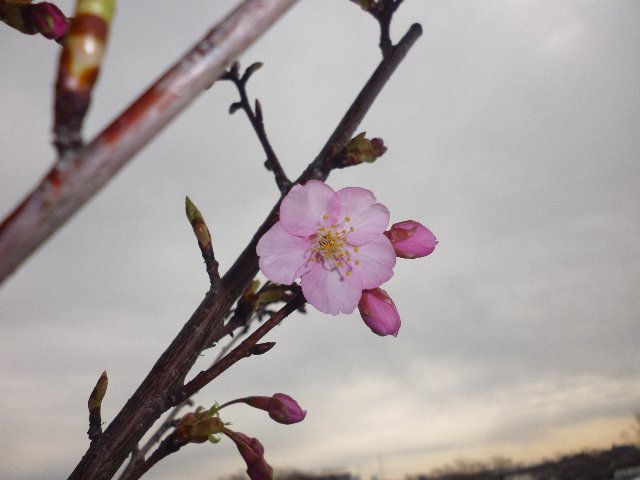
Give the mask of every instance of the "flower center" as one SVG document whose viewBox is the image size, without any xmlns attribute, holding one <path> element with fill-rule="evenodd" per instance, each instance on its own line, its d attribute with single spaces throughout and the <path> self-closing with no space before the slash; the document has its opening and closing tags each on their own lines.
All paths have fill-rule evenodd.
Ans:
<svg viewBox="0 0 640 480">
<path fill-rule="evenodd" d="M 352 225 L 349 229 L 338 227 L 335 223 L 329 227 L 320 227 L 317 232 L 315 240 L 311 247 L 311 253 L 310 260 L 316 262 L 322 262 L 327 261 L 335 269 L 339 269 L 346 265 L 346 276 L 350 275 L 352 269 L 360 263 L 359 260 L 352 258 L 353 253 L 358 253 L 358 247 L 352 247 L 347 243 L 346 238 L 347 234 L 355 230 Z M 345 224 L 351 221 L 350 217 L 345 217 Z M 325 221 L 329 216 L 324 215 Z"/>
</svg>

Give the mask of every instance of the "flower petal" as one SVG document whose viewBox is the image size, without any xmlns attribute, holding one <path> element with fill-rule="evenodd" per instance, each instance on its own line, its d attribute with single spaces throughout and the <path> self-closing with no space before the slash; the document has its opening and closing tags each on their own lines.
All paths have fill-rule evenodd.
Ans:
<svg viewBox="0 0 640 480">
<path fill-rule="evenodd" d="M 359 272 L 363 280 L 363 289 L 367 290 L 375 288 L 389 280 L 393 275 L 393 268 L 396 262 L 396 257 L 394 249 L 388 238 L 381 234 L 373 240 L 359 247 L 357 252 L 353 252 L 352 257 L 353 261 L 358 260 L 359 264 L 355 266 L 355 270 Z"/>
<path fill-rule="evenodd" d="M 259 257 L 259 267 L 263 274 L 271 281 L 283 284 L 290 284 L 310 269 L 312 265 L 307 263 L 310 253 L 310 246 L 311 242 L 309 239 L 289 234 L 283 229 L 281 222 L 277 222 L 260 239 L 256 247 L 256 252 Z"/>
<path fill-rule="evenodd" d="M 285 197 L 280 205 L 280 221 L 284 230 L 291 234 L 301 236 L 309 236 L 315 234 L 319 227 L 336 223 L 340 214 L 340 198 L 330 187 L 323 182 L 315 180 L 310 180 L 304 185 L 295 185 Z M 324 219 L 324 215 L 328 216 Z"/>
<path fill-rule="evenodd" d="M 329 269 L 321 263 L 316 263 L 312 269 L 301 277 L 302 290 L 308 302 L 321 312 L 336 315 L 340 313 L 352 313 L 358 305 L 362 292 L 362 278 L 356 269 L 348 277 L 345 270 Z"/>
<path fill-rule="evenodd" d="M 338 191 L 337 193 L 342 203 L 342 211 L 340 220 L 344 221 L 346 217 L 350 220 L 344 224 L 354 227 L 354 231 L 348 235 L 347 240 L 349 244 L 356 246 L 362 245 L 376 237 L 379 234 L 384 232 L 389 222 L 390 215 L 388 210 L 384 205 L 377 203 L 374 195 L 371 191 L 357 187 L 348 187 Z"/>
</svg>

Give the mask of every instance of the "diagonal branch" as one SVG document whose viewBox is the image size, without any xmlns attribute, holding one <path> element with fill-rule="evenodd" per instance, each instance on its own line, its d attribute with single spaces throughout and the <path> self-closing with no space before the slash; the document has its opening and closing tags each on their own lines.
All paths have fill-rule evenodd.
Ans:
<svg viewBox="0 0 640 480">
<path fill-rule="evenodd" d="M 397 45 L 393 46 L 389 52 L 380 63 L 346 113 L 319 154 L 295 183 L 300 183 L 312 178 L 324 180 L 332 168 L 339 168 L 338 157 L 339 152 L 345 147 L 358 126 L 384 86 L 414 44 L 422 33 L 422 26 L 416 22 L 409 29 Z"/>
<path fill-rule="evenodd" d="M 160 442 L 165 432 L 175 425 L 177 416 L 183 408 L 187 406 L 191 407 L 195 404 L 191 399 L 187 399 L 182 403 L 174 407 L 168 416 L 164 420 L 155 433 L 145 442 L 143 446 L 138 449 L 133 451 L 131 459 L 117 480 L 128 480 L 129 475 L 136 466 L 136 465 L 145 461 L 145 456 L 153 446 Z"/>
<path fill-rule="evenodd" d="M 70 476 L 68 480 L 106 480 L 112 478 L 116 471 L 143 436 L 166 410 L 180 401 L 175 395 L 183 385 L 184 379 L 202 351 L 218 334 L 231 307 L 258 272 L 258 258 L 255 250 L 258 240 L 278 219 L 279 200 L 246 247 L 221 280 L 219 292 L 209 291 L 192 316 L 162 355 L 133 395 L 97 441 L 91 446 Z M 303 183 L 312 178 L 326 180 L 339 153 L 346 145 L 360 122 L 390 77 L 422 33 L 421 27 L 415 23 L 400 41 L 380 63 L 317 157 L 305 170 L 295 183 Z"/>
<path fill-rule="evenodd" d="M 36 187 L 0 225 L 0 284 L 112 178 L 127 162 L 199 94 L 214 83 L 224 72 L 224 68 L 291 7 L 296 0 L 245 0 L 206 35 L 124 112 L 85 147 L 58 161 Z"/>
<path fill-rule="evenodd" d="M 193 395 L 234 364 L 240 360 L 253 354 L 251 350 L 262 338 L 285 318 L 307 302 L 300 291 L 288 302 L 239 345 L 209 368 L 200 372 L 180 390 L 179 394 L 187 398 Z"/>
</svg>

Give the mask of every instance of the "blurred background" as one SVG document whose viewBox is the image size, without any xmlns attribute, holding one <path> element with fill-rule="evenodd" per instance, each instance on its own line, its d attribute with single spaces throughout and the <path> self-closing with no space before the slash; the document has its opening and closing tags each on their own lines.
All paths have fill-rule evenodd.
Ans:
<svg viewBox="0 0 640 480">
<path fill-rule="evenodd" d="M 265 339 L 278 343 L 267 355 L 242 361 L 195 397 L 196 404 L 207 406 L 242 396 L 288 392 L 309 412 L 305 422 L 288 427 L 273 423 L 263 412 L 235 405 L 222 413 L 233 428 L 261 440 L 272 466 L 314 472 L 349 471 L 362 477 L 402 478 L 461 458 L 482 459 L 500 455 L 527 462 L 558 453 L 625 443 L 634 412 L 640 410 L 640 292 L 640 134 L 640 3 L 636 1 L 489 1 L 405 0 L 391 27 L 396 42 L 414 21 L 425 30 L 358 130 L 383 138 L 389 150 L 377 163 L 334 172 L 327 181 L 334 189 L 357 185 L 371 190 L 391 211 L 393 222 L 414 218 L 431 228 L 441 242 L 432 256 L 419 260 L 398 260 L 394 278 L 384 286 L 398 305 L 403 324 L 397 339 L 373 336 L 358 315 L 294 314 Z M 102 370 L 108 370 L 110 385 L 103 404 L 103 421 L 110 422 L 202 299 L 209 284 L 193 234 L 184 214 L 184 196 L 189 195 L 207 219 L 222 272 L 230 266 L 279 196 L 271 174 L 263 168 L 264 154 L 245 116 L 226 112 L 238 95 L 231 83 L 218 83 L 208 90 L 0 288 L 0 477 L 9 480 L 66 478 L 88 447 L 86 399 Z M 348 0 L 301 1 L 239 60 L 245 67 L 257 60 L 266 64 L 249 82 L 249 95 L 262 103 L 267 133 L 289 176 L 295 178 L 319 150 L 380 59 L 377 23 Z M 173 1 L 119 2 L 106 58 L 84 130 L 91 139 L 234 5 L 235 1 Z M 0 173 L 0 215 L 6 215 L 51 165 L 55 155 L 50 143 L 52 93 L 59 47 L 43 38 L 24 36 L 0 24 Z M 156 466 L 145 479 L 217 478 L 246 469 L 233 444 L 225 438 L 218 446 L 191 445 Z M 207 350 L 197 368 L 208 366 L 217 351 Z M 70 16 L 74 2 L 60 0 L 57 4 Z"/>
</svg>

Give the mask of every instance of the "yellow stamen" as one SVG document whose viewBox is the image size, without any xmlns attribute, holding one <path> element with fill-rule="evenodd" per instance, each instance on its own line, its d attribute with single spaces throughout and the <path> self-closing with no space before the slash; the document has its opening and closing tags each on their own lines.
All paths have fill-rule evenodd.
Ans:
<svg viewBox="0 0 640 480">
<path fill-rule="evenodd" d="M 318 228 L 315 240 L 310 249 L 310 259 L 312 262 L 319 263 L 326 261 L 336 269 L 344 269 L 344 275 L 350 276 L 354 267 L 360 265 L 360 260 L 353 261 L 351 254 L 358 253 L 358 247 L 351 247 L 346 241 L 347 235 L 355 230 L 354 226 L 349 226 L 348 231 L 346 228 L 338 229 L 338 225 L 334 224 L 330 226 L 322 226 Z M 329 216 L 327 213 L 323 215 L 323 219 L 327 220 Z M 350 217 L 345 217 L 346 222 L 352 221 Z M 339 273 L 342 277 L 342 272 Z"/>
</svg>

